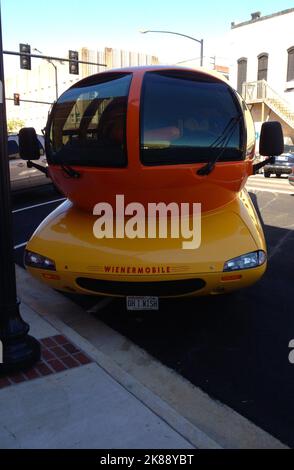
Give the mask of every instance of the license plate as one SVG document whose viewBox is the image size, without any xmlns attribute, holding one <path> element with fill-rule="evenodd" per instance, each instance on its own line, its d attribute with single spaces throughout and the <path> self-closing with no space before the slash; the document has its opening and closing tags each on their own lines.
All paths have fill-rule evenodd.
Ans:
<svg viewBox="0 0 294 470">
<path fill-rule="evenodd" d="M 127 310 L 159 310 L 159 298 L 157 297 L 145 296 L 129 296 L 126 298 L 126 302 Z"/>
<path fill-rule="evenodd" d="M 284 156 L 279 156 L 278 158 L 277 156 L 275 160 L 279 162 L 281 161 L 285 162 L 283 161 L 288 161 L 288 158 Z"/>
</svg>

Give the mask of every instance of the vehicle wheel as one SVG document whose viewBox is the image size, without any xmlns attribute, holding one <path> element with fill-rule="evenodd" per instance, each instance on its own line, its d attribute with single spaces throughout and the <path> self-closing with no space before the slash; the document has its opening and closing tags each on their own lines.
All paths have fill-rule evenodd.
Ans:
<svg viewBox="0 0 294 470">
<path fill-rule="evenodd" d="M 280 178 L 281 176 L 281 174 L 276 174 L 276 177 Z"/>
<path fill-rule="evenodd" d="M 267 172 L 264 172 L 264 176 L 265 178 L 269 178 L 271 174 Z"/>
</svg>

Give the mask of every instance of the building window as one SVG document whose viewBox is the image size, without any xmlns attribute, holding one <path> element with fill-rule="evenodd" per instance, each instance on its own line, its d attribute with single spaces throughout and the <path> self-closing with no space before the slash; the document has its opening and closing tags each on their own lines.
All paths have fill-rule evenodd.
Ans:
<svg viewBox="0 0 294 470">
<path fill-rule="evenodd" d="M 247 59 L 245 58 L 239 58 L 237 62 L 238 66 L 237 77 L 237 90 L 240 95 L 242 92 L 242 85 L 245 81 L 246 83 L 247 75 Z"/>
<path fill-rule="evenodd" d="M 263 53 L 258 56 L 258 71 L 257 80 L 267 80 L 268 64 L 268 54 L 264 53 Z"/>
<path fill-rule="evenodd" d="M 294 80 L 294 47 L 292 47 L 288 49 L 288 58 L 287 75 L 287 82 L 292 81 Z"/>
</svg>

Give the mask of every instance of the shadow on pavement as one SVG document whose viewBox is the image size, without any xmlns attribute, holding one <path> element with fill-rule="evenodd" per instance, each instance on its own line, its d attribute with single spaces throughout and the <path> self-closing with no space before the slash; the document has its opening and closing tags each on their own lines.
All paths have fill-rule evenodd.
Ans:
<svg viewBox="0 0 294 470">
<path fill-rule="evenodd" d="M 160 312 L 133 314 L 127 313 L 123 301 L 116 298 L 106 310 L 99 314 L 99 318 L 143 348 L 166 365 L 179 373 L 213 397 L 228 405 L 288 445 L 294 447 L 294 366 L 288 361 L 289 349 L 289 342 L 294 336 L 294 315 L 292 305 L 293 301 L 294 231 L 268 226 L 264 226 L 270 256 L 273 249 L 284 239 L 278 251 L 271 257 L 265 276 L 254 286 L 230 295 L 182 300 L 162 301 Z"/>
</svg>

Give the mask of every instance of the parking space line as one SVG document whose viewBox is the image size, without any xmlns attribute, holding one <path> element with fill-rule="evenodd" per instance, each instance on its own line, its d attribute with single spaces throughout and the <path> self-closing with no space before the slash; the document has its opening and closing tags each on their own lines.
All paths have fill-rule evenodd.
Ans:
<svg viewBox="0 0 294 470">
<path fill-rule="evenodd" d="M 57 199 L 53 200 L 38 204 L 18 209 L 12 211 L 13 214 L 16 213 L 35 208 L 46 205 L 51 204 L 58 202 L 64 201 L 67 199 L 65 198 L 59 198 L 61 199 Z"/>
<path fill-rule="evenodd" d="M 111 303 L 113 302 L 114 298 L 112 297 L 105 297 L 105 298 L 101 300 L 90 308 L 90 309 L 87 310 L 87 313 L 92 314 L 98 313 L 101 309 L 102 310 Z"/>
<path fill-rule="evenodd" d="M 281 250 L 280 249 L 284 243 L 288 240 L 289 237 L 293 235 L 293 231 L 291 231 L 291 229 L 286 228 L 289 230 L 279 241 L 274 247 L 271 251 L 268 257 L 269 260 L 277 253 Z"/>
<path fill-rule="evenodd" d="M 26 242 L 28 241 L 24 242 L 20 244 L 14 246 L 14 248 L 15 250 L 21 248 L 25 246 L 28 242 Z"/>
<path fill-rule="evenodd" d="M 278 189 L 274 189 L 266 188 L 260 186 L 256 186 L 246 185 L 246 189 L 251 191 L 253 190 L 258 191 L 269 192 L 275 194 L 286 194 L 291 195 L 293 194 L 293 190 L 289 189 L 282 190 Z"/>
</svg>

